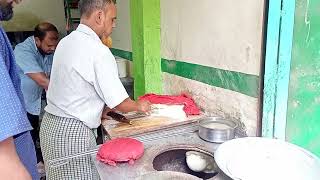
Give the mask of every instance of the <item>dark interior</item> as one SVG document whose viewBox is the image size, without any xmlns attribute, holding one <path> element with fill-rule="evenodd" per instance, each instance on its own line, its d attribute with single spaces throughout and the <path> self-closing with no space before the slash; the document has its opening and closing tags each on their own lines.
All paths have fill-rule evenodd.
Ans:
<svg viewBox="0 0 320 180">
<path fill-rule="evenodd" d="M 190 169 L 189 168 L 186 162 L 186 157 L 185 153 L 190 150 L 182 149 L 175 149 L 177 150 L 172 150 L 164 152 L 155 157 L 153 161 L 153 168 L 158 171 L 170 171 L 186 173 L 192 175 L 196 176 L 203 179 L 208 179 L 213 177 L 217 175 L 219 173 L 209 173 L 199 172 L 195 172 Z"/>
</svg>

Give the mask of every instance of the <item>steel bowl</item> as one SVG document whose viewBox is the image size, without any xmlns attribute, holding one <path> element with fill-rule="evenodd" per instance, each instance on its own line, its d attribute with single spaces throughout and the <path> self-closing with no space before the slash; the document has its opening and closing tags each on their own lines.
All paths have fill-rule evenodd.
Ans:
<svg viewBox="0 0 320 180">
<path fill-rule="evenodd" d="M 200 120 L 199 121 L 199 129 L 198 133 L 200 138 L 206 141 L 217 143 L 222 143 L 224 142 L 235 138 L 235 130 L 237 126 L 237 123 L 233 121 L 225 119 L 218 117 L 207 117 Z"/>
</svg>

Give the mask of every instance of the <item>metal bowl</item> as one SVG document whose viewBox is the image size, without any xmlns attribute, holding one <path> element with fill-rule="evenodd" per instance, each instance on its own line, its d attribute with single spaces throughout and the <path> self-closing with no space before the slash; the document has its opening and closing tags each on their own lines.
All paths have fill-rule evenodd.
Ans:
<svg viewBox="0 0 320 180">
<path fill-rule="evenodd" d="M 217 117 L 207 117 L 200 120 L 199 121 L 199 136 L 204 140 L 211 142 L 218 143 L 222 143 L 228 140 L 234 139 L 235 137 L 235 130 L 237 126 L 237 124 L 233 121 Z"/>
</svg>

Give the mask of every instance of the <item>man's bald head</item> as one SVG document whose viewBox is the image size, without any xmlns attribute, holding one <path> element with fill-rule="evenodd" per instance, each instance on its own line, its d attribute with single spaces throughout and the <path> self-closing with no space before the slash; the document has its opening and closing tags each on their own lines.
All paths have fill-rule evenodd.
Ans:
<svg viewBox="0 0 320 180">
<path fill-rule="evenodd" d="M 96 10 L 104 10 L 108 4 L 116 4 L 116 0 L 80 0 L 79 3 L 80 16 L 82 17 L 84 16 L 88 17 Z"/>
<path fill-rule="evenodd" d="M 114 28 L 116 24 L 116 16 L 117 12 L 115 2 L 116 4 L 116 0 L 80 0 L 79 2 L 79 6 L 81 17 L 81 24 L 83 24 L 88 26 L 101 38 L 104 36 L 108 37 L 109 36 L 110 36 L 112 32 L 112 28 Z"/>
<path fill-rule="evenodd" d="M 58 43 L 59 38 L 59 34 L 57 29 L 53 24 L 46 22 L 42 22 L 36 26 L 34 32 L 34 36 L 36 43 L 37 47 L 41 54 L 45 55 L 52 54 L 55 50 Z"/>
</svg>

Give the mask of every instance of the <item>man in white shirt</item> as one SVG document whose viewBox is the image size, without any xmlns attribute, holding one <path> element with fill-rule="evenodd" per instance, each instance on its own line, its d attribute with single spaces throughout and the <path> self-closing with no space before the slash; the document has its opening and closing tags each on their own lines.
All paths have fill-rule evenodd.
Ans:
<svg viewBox="0 0 320 180">
<path fill-rule="evenodd" d="M 110 35 L 115 24 L 116 16 L 116 11 L 115 0 L 79 0 L 79 6 L 81 18 L 81 23 L 75 31 L 60 41 L 55 52 L 47 96 L 48 105 L 40 128 L 40 138 L 44 161 L 46 165 L 47 179 L 100 179 L 90 155 L 84 156 L 74 159 L 63 165 L 58 167 L 51 167 L 47 164 L 49 160 L 67 156 L 87 151 L 96 147 L 96 143 L 93 129 L 97 128 L 101 123 L 102 113 L 106 105 L 109 108 L 124 112 L 136 111 L 143 112 L 148 112 L 150 109 L 150 102 L 136 102 L 130 99 L 118 76 L 116 61 L 109 49 L 100 40 L 101 37 Z"/>
</svg>

